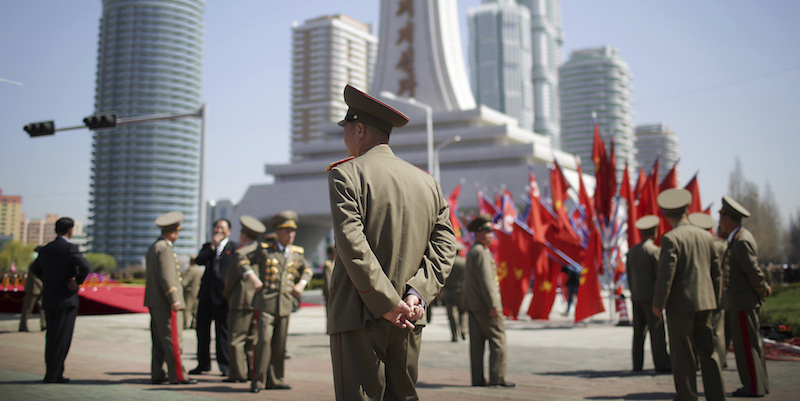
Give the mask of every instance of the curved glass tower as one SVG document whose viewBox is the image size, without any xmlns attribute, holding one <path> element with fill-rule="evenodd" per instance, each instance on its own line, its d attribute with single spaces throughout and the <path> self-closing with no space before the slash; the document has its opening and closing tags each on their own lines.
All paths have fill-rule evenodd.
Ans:
<svg viewBox="0 0 800 401">
<path fill-rule="evenodd" d="M 166 211 L 178 210 L 185 214 L 182 233 L 174 248 L 177 254 L 197 252 L 201 203 L 203 139 L 200 119 L 184 118 L 172 121 L 159 121 L 127 125 L 110 130 L 95 131 L 93 138 L 91 203 L 90 207 L 92 251 L 111 254 L 122 267 L 133 264 L 142 264 L 147 248 L 160 233 L 153 220 Z M 100 27 L 95 107 L 97 113 L 115 112 L 121 118 L 170 113 L 187 113 L 201 108 L 201 89 L 204 0 L 103 0 L 103 12 Z"/>
</svg>

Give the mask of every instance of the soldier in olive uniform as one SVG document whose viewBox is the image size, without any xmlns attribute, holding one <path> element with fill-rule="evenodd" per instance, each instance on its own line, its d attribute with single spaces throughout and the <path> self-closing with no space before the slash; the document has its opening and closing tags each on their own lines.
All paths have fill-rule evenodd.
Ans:
<svg viewBox="0 0 800 401">
<path fill-rule="evenodd" d="M 459 336 L 464 340 L 466 339 L 468 319 L 463 300 L 463 291 L 464 275 L 466 267 L 466 258 L 460 254 L 465 246 L 459 242 L 457 244 L 457 252 L 450 275 L 449 275 L 445 284 L 444 293 L 447 314 L 450 326 L 451 338 L 451 342 L 457 342 Z"/>
<path fill-rule="evenodd" d="M 251 387 L 252 392 L 259 392 L 261 388 L 274 389 L 292 389 L 284 381 L 284 359 L 290 314 L 292 310 L 293 300 L 300 297 L 312 274 L 308 264 L 304 258 L 304 251 L 302 247 L 293 245 L 298 217 L 294 211 L 284 211 L 271 218 L 270 224 L 276 235 L 276 241 L 272 243 L 261 243 L 251 263 L 257 264 L 263 286 L 256 294 L 253 301 L 253 306 L 258 312 L 258 341 L 255 358 L 256 366 Z"/>
<path fill-rule="evenodd" d="M 224 382 L 245 382 L 252 377 L 252 368 L 254 360 L 254 351 L 256 343 L 257 327 L 254 310 L 252 304 L 256 291 L 261 288 L 262 282 L 253 274 L 250 258 L 254 256 L 259 246 L 257 238 L 266 231 L 266 227 L 258 220 L 250 216 L 241 216 L 240 221 L 241 228 L 240 241 L 242 245 L 236 251 L 235 265 L 227 267 L 224 285 L 224 295 L 229 305 L 228 320 L 229 342 L 229 376 Z"/>
<path fill-rule="evenodd" d="M 183 219 L 183 213 L 175 211 L 164 214 L 154 221 L 161 230 L 161 235 L 149 248 L 146 255 L 146 282 L 144 304 L 149 308 L 151 317 L 152 352 L 151 359 L 151 383 L 158 384 L 166 382 L 173 384 L 196 384 L 196 380 L 188 379 L 180 357 L 183 329 L 183 315 L 181 311 L 185 309 L 179 262 L 172 246 L 179 236 Z M 168 370 L 164 371 L 165 362 Z"/>
<path fill-rule="evenodd" d="M 491 225 L 491 216 L 481 214 L 468 224 L 468 230 L 475 233 L 475 242 L 467 256 L 464 280 L 464 306 L 468 310 L 471 369 L 471 381 L 473 386 L 486 386 L 487 382 L 483 373 L 484 350 L 487 341 L 489 345 L 489 386 L 515 387 L 515 383 L 505 382 L 506 354 L 506 346 L 504 324 L 502 316 L 502 305 L 497 276 L 495 261 L 489 247 L 494 238 L 494 232 Z"/>
<path fill-rule="evenodd" d="M 391 129 L 406 125 L 408 118 L 382 102 L 348 85 L 344 91 L 344 98 L 349 107 L 346 115 L 339 125 L 343 127 L 345 147 L 351 157 L 329 166 L 328 183 L 336 250 L 335 266 L 331 279 L 328 308 L 328 322 L 336 399 L 341 400 L 378 399 L 417 399 L 416 384 L 424 309 L 438 296 L 450 271 L 455 253 L 455 236 L 449 220 L 449 207 L 436 180 L 427 173 L 394 155 L 388 143 Z"/>
<path fill-rule="evenodd" d="M 323 265 L 323 286 L 322 291 L 325 304 L 326 305 L 328 304 L 329 288 L 330 288 L 331 278 L 333 272 L 335 256 L 335 246 L 328 246 L 326 250 L 327 258 Z M 327 312 L 327 306 L 326 308 L 326 314 Z"/>
<path fill-rule="evenodd" d="M 703 230 L 690 224 L 685 213 L 692 197 L 688 190 L 675 188 L 664 191 L 658 196 L 657 201 L 667 220 L 674 228 L 662 236 L 660 254 L 652 308 L 655 315 L 661 319 L 662 310 L 666 309 L 671 354 L 673 377 L 677 395 L 674 400 L 697 400 L 696 368 L 699 357 L 705 394 L 707 400 L 725 400 L 725 395 L 720 362 L 714 346 L 714 334 L 711 325 L 711 314 L 718 305 L 714 289 L 721 277 L 721 268 L 715 252 L 712 238 Z"/>
<path fill-rule="evenodd" d="M 671 363 L 667 348 L 665 330 L 663 320 L 655 316 L 652 311 L 653 294 L 660 251 L 660 247 L 654 243 L 659 223 L 659 216 L 647 215 L 637 220 L 635 226 L 641 233 L 642 242 L 632 247 L 627 254 L 626 263 L 626 269 L 628 285 L 633 303 L 633 335 L 632 354 L 634 371 L 641 371 L 643 367 L 645 336 L 649 332 L 653 360 L 656 372 L 671 372 Z"/>
<path fill-rule="evenodd" d="M 192 328 L 196 328 L 196 323 L 198 303 L 198 296 L 202 277 L 205 271 L 205 266 L 194 264 L 194 257 L 191 257 L 189 263 L 190 265 L 183 277 L 184 293 L 184 299 L 186 304 L 186 308 L 184 311 L 184 329 Z"/>
<path fill-rule="evenodd" d="M 757 244 L 752 234 L 741 225 L 742 218 L 750 216 L 750 212 L 735 200 L 727 196 L 723 196 L 721 210 L 719 211 L 721 231 L 729 232 L 728 246 L 723 259 L 725 304 L 738 371 L 743 387 L 733 392 L 733 396 L 760 397 L 769 393 L 769 385 L 761 337 L 759 332 L 760 324 L 760 309 L 765 298 L 771 294 L 771 288 L 767 281 L 763 270 L 759 267 L 757 257 Z"/>
<path fill-rule="evenodd" d="M 721 286 L 721 280 L 719 283 L 715 282 L 715 294 L 717 298 L 717 307 L 712 313 L 711 321 L 714 334 L 714 339 L 715 347 L 723 369 L 727 366 L 726 360 L 727 352 L 725 329 L 725 314 L 723 300 L 723 292 Z M 715 223 L 712 217 L 705 213 L 698 212 L 691 213 L 688 217 L 690 223 L 707 231 L 712 229 Z M 727 242 L 718 237 L 712 235 L 716 257 L 722 262 L 724 252 L 727 247 Z"/>
<path fill-rule="evenodd" d="M 25 279 L 24 288 L 25 294 L 23 299 L 23 303 L 18 331 L 23 332 L 29 331 L 28 326 L 28 319 L 35 306 L 39 308 L 40 322 L 40 327 L 41 331 L 45 331 L 46 327 L 46 319 L 44 310 L 41 306 L 42 294 L 42 280 L 34 274 L 28 273 Z M 42 248 L 37 246 L 37 253 L 39 248 Z"/>
</svg>

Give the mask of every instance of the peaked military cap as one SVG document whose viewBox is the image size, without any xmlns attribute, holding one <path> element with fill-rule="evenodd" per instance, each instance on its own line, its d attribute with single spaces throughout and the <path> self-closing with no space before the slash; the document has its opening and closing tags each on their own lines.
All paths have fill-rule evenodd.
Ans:
<svg viewBox="0 0 800 401">
<path fill-rule="evenodd" d="M 691 193 L 687 190 L 679 188 L 671 188 L 673 189 L 668 189 L 660 193 L 657 199 L 657 202 L 660 208 L 667 214 L 675 215 L 683 214 L 688 206 L 691 202 Z"/>
<path fill-rule="evenodd" d="M 734 199 L 726 195 L 722 197 L 722 207 L 720 211 L 722 213 L 738 219 L 739 220 L 744 217 L 748 217 L 751 215 L 749 211 Z"/>
<path fill-rule="evenodd" d="M 483 214 L 478 216 L 469 223 L 467 227 L 470 232 L 487 231 L 492 230 L 491 220 L 491 216 L 487 214 Z"/>
<path fill-rule="evenodd" d="M 155 224 L 163 230 L 161 231 L 171 231 L 177 229 L 179 229 L 184 218 L 184 214 L 179 211 L 173 211 L 161 215 L 155 220 Z"/>
<path fill-rule="evenodd" d="M 406 125 L 409 120 L 407 116 L 373 97 L 357 89 L 350 85 L 346 85 L 344 92 L 344 98 L 345 102 L 349 107 L 344 119 L 337 123 L 343 127 L 346 121 L 360 122 L 377 128 L 389 134 L 393 127 L 401 127 Z"/>
<path fill-rule="evenodd" d="M 297 225 L 298 216 L 296 212 L 290 210 L 286 210 L 279 213 L 273 217 L 270 221 L 270 225 L 274 231 L 275 230 L 288 227 L 296 229 Z"/>
<path fill-rule="evenodd" d="M 640 218 L 635 222 L 635 227 L 639 230 L 643 231 L 652 229 L 658 226 L 660 220 L 658 216 L 650 214 L 652 215 L 647 215 Z"/>
<path fill-rule="evenodd" d="M 698 227 L 703 229 L 708 230 L 712 229 L 715 223 L 714 219 L 709 215 L 705 213 L 700 212 L 697 212 L 689 214 L 688 219 L 691 224 Z"/>
<path fill-rule="evenodd" d="M 251 238 L 257 238 L 261 234 L 262 234 L 266 231 L 266 227 L 262 222 L 255 218 L 251 216 L 247 215 L 242 215 L 239 220 L 242 228 L 241 231 L 247 236 Z"/>
</svg>

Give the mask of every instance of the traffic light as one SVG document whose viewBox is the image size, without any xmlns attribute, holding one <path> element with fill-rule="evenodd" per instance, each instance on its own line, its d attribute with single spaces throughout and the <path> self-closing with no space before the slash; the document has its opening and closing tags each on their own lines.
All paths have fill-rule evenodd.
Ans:
<svg viewBox="0 0 800 401">
<path fill-rule="evenodd" d="M 94 115 L 86 117 L 83 121 L 88 128 L 92 130 L 100 129 L 105 128 L 115 128 L 117 125 L 117 118 L 116 114 L 105 114 L 101 115 Z"/>
<path fill-rule="evenodd" d="M 44 122 L 32 123 L 25 126 L 24 125 L 24 129 L 29 135 L 31 137 L 45 136 L 54 135 L 55 130 L 55 126 L 54 121 L 46 121 Z"/>
</svg>

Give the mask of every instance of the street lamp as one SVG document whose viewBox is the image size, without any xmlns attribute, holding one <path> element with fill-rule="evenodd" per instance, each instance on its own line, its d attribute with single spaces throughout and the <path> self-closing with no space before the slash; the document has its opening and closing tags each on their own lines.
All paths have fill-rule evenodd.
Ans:
<svg viewBox="0 0 800 401">
<path fill-rule="evenodd" d="M 461 138 L 458 134 L 452 138 L 445 141 L 436 146 L 434 150 L 434 177 L 437 182 L 441 183 L 440 176 L 441 172 L 439 158 L 439 153 L 441 149 L 455 142 L 460 142 Z"/>
<path fill-rule="evenodd" d="M 399 97 L 393 93 L 386 91 L 381 91 L 379 96 L 420 108 L 425 110 L 426 114 L 427 144 L 427 167 L 429 172 L 433 173 L 434 166 L 433 155 L 433 134 L 432 111 L 432 107 L 424 103 L 420 102 L 413 98 L 409 98 Z"/>
</svg>

